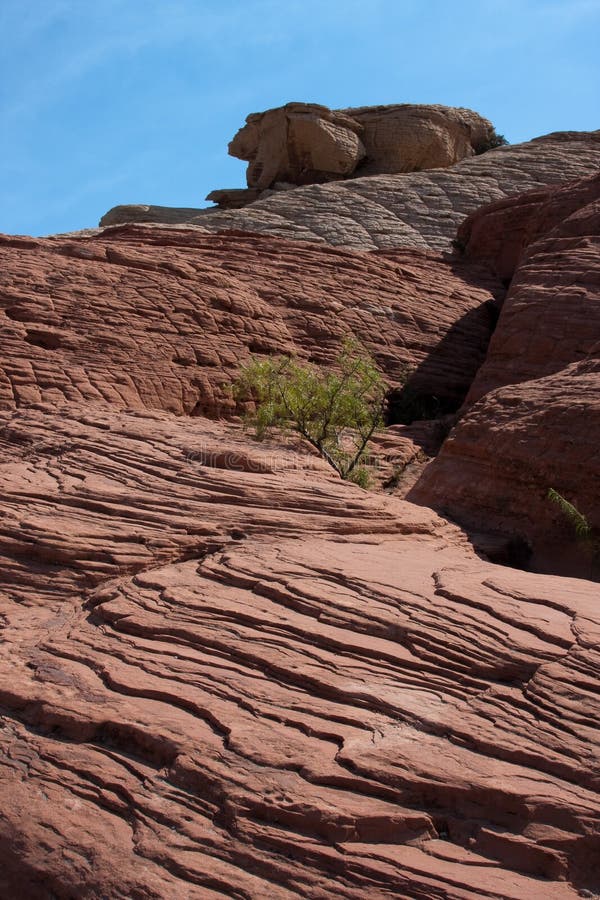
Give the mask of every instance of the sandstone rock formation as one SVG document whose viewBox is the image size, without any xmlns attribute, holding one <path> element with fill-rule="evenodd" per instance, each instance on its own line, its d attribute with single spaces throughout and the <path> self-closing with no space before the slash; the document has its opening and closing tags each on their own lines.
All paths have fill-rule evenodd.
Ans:
<svg viewBox="0 0 600 900">
<path fill-rule="evenodd" d="M 359 122 L 342 113 L 315 104 L 291 103 L 282 107 L 247 116 L 245 125 L 237 133 L 228 146 L 230 155 L 248 161 L 247 182 L 249 188 L 267 189 L 277 182 L 288 182 L 297 185 L 337 179 L 352 174 L 367 152 L 359 135 L 364 131 Z"/>
<path fill-rule="evenodd" d="M 536 561 L 547 569 L 585 572 L 585 554 L 592 556 L 592 548 L 577 550 L 572 534 L 546 496 L 551 486 L 581 509 L 595 528 L 600 525 L 600 222 L 600 176 L 485 208 L 461 229 L 467 253 L 490 261 L 500 275 L 514 277 L 486 358 L 467 397 L 467 411 L 441 453 L 410 496 L 456 516 L 474 526 L 496 527 L 526 538 L 533 546 Z"/>
<path fill-rule="evenodd" d="M 230 210 L 177 210 L 165 207 L 141 206 L 117 206 L 101 219 L 102 226 L 135 221 L 198 225 L 209 231 L 236 229 L 359 249 L 414 247 L 450 252 L 457 228 L 467 216 L 484 204 L 535 189 L 593 175 L 600 166 L 600 132 L 552 134 L 524 144 L 498 148 L 475 158 L 466 159 L 451 168 L 401 175 L 381 175 L 278 191 L 242 209 Z"/>
<path fill-rule="evenodd" d="M 397 385 L 407 367 L 415 369 L 413 388 L 420 394 L 440 394 L 454 408 L 460 405 L 485 354 L 495 318 L 493 304 L 505 294 L 500 282 L 476 263 L 449 262 L 415 250 L 386 255 L 361 254 L 273 238 L 239 234 L 208 235 L 192 230 L 126 226 L 76 240 L 0 239 L 0 306 L 3 325 L 0 335 L 0 408 L 22 407 L 32 403 L 70 400 L 105 401 L 120 408 L 161 409 L 180 415 L 223 414 L 234 409 L 229 385 L 239 365 L 251 353 L 295 353 L 323 364 L 334 359 L 346 335 L 355 334 L 372 353 L 392 385 Z"/>
<path fill-rule="evenodd" d="M 206 198 L 222 209 L 237 209 L 269 196 L 275 191 L 365 175 L 403 173 L 449 166 L 490 146 L 496 136 L 492 124 L 471 110 L 433 105 L 415 105 L 409 104 L 367 107 L 333 111 L 317 104 L 289 103 L 281 107 L 250 115 L 229 145 L 229 153 L 249 163 L 247 171 L 248 190 L 230 189 L 213 190 Z"/>
<path fill-rule="evenodd" d="M 461 532 L 425 509 L 361 491 L 332 477 L 320 461 L 273 446 L 250 445 L 237 428 L 150 412 L 119 413 L 109 404 L 41 404 L 1 414 L 3 518 L 0 545 L 2 623 L 0 765 L 1 897 L 68 897 L 347 897 L 549 898 L 564 900 L 598 889 L 597 645 L 600 623 L 596 588 L 585 583 L 517 572 L 477 560 Z"/>
<path fill-rule="evenodd" d="M 599 178 L 544 190 L 568 176 L 589 175 L 600 156 L 598 137 L 566 134 L 464 161 L 450 171 L 366 178 L 287 190 L 233 212 L 169 211 L 171 225 L 131 224 L 52 239 L 0 238 L 0 888 L 1 900 L 275 899 L 568 900 L 600 894 L 600 609 L 598 583 L 494 565 L 472 546 L 506 549 L 519 534 L 534 544 L 534 564 L 549 571 L 558 559 L 582 577 L 589 574 L 565 525 L 544 497 L 550 485 L 571 499 L 598 525 L 600 460 Z M 302 358 L 327 364 L 348 332 L 360 337 L 393 386 L 409 363 L 413 391 L 463 407 L 458 424 L 410 495 L 495 536 L 468 534 L 431 509 L 341 482 L 318 456 L 294 439 L 252 440 L 240 422 L 205 419 L 236 411 L 227 384 L 248 353 L 295 352 Z M 390 428 L 375 441 L 375 455 L 414 461 L 413 482 L 453 417 Z M 454 228 L 482 198 L 499 201 L 465 222 L 456 240 L 465 255 L 441 257 L 429 247 L 449 248 Z M 209 233 L 235 224 L 275 234 Z M 486 348 L 505 289 L 500 278 L 511 285 L 486 357 Z M 383 249 L 367 252 L 326 246 L 327 242 Z M 321 239 L 321 244 L 289 241 L 280 234 Z M 506 202 L 521 186 L 535 193 Z"/>
<path fill-rule="evenodd" d="M 341 179 L 353 175 L 359 170 L 361 175 L 392 174 L 450 166 L 487 145 L 494 134 L 492 123 L 470 110 L 443 106 L 407 104 L 365 107 L 333 111 L 317 104 L 289 103 L 282 107 L 250 115 L 229 145 L 229 154 L 249 162 L 247 180 L 248 187 L 263 190 L 281 182 L 301 185 Z"/>
</svg>

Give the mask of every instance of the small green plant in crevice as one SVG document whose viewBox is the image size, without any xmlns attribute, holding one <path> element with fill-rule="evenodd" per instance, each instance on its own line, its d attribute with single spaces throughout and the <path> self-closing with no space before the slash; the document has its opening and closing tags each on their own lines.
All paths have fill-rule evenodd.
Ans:
<svg viewBox="0 0 600 900">
<path fill-rule="evenodd" d="M 593 539 L 593 530 L 585 516 L 572 504 L 554 489 L 550 488 L 547 495 L 549 500 L 556 504 L 568 520 L 572 526 L 578 539 L 585 541 L 589 541 Z"/>
<path fill-rule="evenodd" d="M 474 146 L 475 154 L 480 155 L 488 151 L 501 146 L 505 146 L 509 144 L 509 142 L 504 135 L 499 134 L 494 129 L 492 132 L 485 140 Z"/>
<path fill-rule="evenodd" d="M 580 512 L 575 505 L 571 503 L 553 488 L 549 488 L 547 498 L 559 508 L 573 529 L 576 539 L 580 541 L 590 548 L 591 552 L 591 570 L 590 577 L 593 577 L 594 571 L 600 558 L 600 532 L 592 526 L 590 524 L 586 516 Z"/>
<path fill-rule="evenodd" d="M 342 479 L 350 480 L 362 487 L 367 487 L 369 475 L 365 466 L 368 444 L 376 430 L 383 424 L 383 411 L 388 389 L 372 359 L 366 355 L 355 341 L 347 340 L 331 369 L 320 369 L 285 356 L 252 359 L 241 370 L 234 386 L 237 400 L 254 402 L 254 411 L 248 418 L 254 426 L 257 438 L 262 439 L 273 428 L 295 431 L 309 442 Z"/>
</svg>

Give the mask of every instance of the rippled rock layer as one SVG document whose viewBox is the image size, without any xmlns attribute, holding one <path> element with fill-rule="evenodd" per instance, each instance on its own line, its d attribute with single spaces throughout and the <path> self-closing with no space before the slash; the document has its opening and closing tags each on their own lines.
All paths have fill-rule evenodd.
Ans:
<svg viewBox="0 0 600 900">
<path fill-rule="evenodd" d="M 3 866 L 0 878 L 2 897 L 341 897 L 568 898 L 598 887 L 598 646 L 600 623 L 596 589 L 584 582 L 528 575 L 476 559 L 462 533 L 427 510 L 339 483 L 318 460 L 283 448 L 251 446 L 236 428 L 148 413 L 135 415 L 73 405 L 2 414 L 3 515 L 0 557 L 6 588 L 0 596 L 3 630 L 0 750 Z"/>
<path fill-rule="evenodd" d="M 504 290 L 499 280 L 477 263 L 450 261 L 418 251 L 399 251 L 385 255 L 349 252 L 251 235 L 206 235 L 195 230 L 127 226 L 75 240 L 41 240 L 0 237 L 0 352 L 0 407 L 9 408 L 41 401 L 85 400 L 123 407 L 162 409 L 177 414 L 218 414 L 232 411 L 231 382 L 241 362 L 254 353 L 288 353 L 323 364 L 331 363 L 349 333 L 357 337 L 373 355 L 393 387 L 411 369 L 415 392 L 444 396 L 452 406 L 460 405 L 484 356 Z"/>
<path fill-rule="evenodd" d="M 103 226 L 131 222 L 188 223 L 213 231 L 230 228 L 360 249 L 411 247 L 441 251 L 452 251 L 457 228 L 468 215 L 484 204 L 534 189 L 592 175 L 600 166 L 600 132 L 556 133 L 524 144 L 498 148 L 450 167 L 406 174 L 379 175 L 279 191 L 242 209 L 223 211 L 146 206 L 118 206 L 107 212 L 100 222 Z"/>
<path fill-rule="evenodd" d="M 573 527 L 547 497 L 549 487 L 557 491 L 584 515 L 595 533 L 600 527 L 600 224 L 600 176 L 489 207 L 467 222 L 463 230 L 467 254 L 488 260 L 497 271 L 513 279 L 485 360 L 470 390 L 460 422 L 410 496 L 447 512 L 472 526 L 494 528 L 520 536 L 531 544 L 535 563 L 548 571 L 565 571 L 600 577 L 597 539 L 578 544 Z"/>
<path fill-rule="evenodd" d="M 331 362 L 346 335 L 355 334 L 373 354 L 390 385 L 397 387 L 408 364 L 417 393 L 454 403 L 455 412 L 438 421 L 393 426 L 377 438 L 375 455 L 409 459 L 455 420 L 459 422 L 413 489 L 414 496 L 473 525 L 534 543 L 536 566 L 547 569 L 575 543 L 564 529 L 552 548 L 551 528 L 566 527 L 544 498 L 550 485 L 577 503 L 598 527 L 598 180 L 539 190 L 566 177 L 588 174 L 599 152 L 595 136 L 568 135 L 487 154 L 446 171 L 299 188 L 232 214 L 207 213 L 205 227 L 129 225 L 48 240 L 8 237 L 0 240 L 0 856 L 1 900 L 226 898 L 373 898 L 563 900 L 600 894 L 600 596 L 579 559 L 571 561 L 577 580 L 497 566 L 476 553 L 465 532 L 430 509 L 344 483 L 305 446 L 280 436 L 260 445 L 237 423 L 209 420 L 235 411 L 230 388 L 236 369 L 251 353 L 287 352 L 320 363 Z M 500 200 L 521 187 L 537 189 L 514 204 L 496 203 L 454 233 L 455 225 L 482 200 Z M 232 223 L 270 234 L 208 233 Z M 323 242 L 389 249 L 367 252 L 323 246 Z M 464 257 L 437 255 L 454 238 Z M 322 245 L 287 241 L 280 234 L 321 239 Z M 507 282 L 510 290 L 485 356 Z"/>
</svg>

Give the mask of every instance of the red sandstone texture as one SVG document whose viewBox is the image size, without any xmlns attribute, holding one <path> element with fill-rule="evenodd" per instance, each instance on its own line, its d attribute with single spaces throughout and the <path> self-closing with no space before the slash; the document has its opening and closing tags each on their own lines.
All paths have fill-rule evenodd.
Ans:
<svg viewBox="0 0 600 900">
<path fill-rule="evenodd" d="M 320 460 L 275 446 L 252 445 L 236 427 L 154 413 L 65 404 L 2 413 L 2 594 L 0 781 L 1 897 L 335 897 L 569 898 L 598 887 L 598 649 L 600 617 L 596 587 L 582 581 L 527 574 L 483 562 L 474 555 L 462 532 L 427 510 L 339 482 Z"/>
<path fill-rule="evenodd" d="M 104 231 L 101 235 L 73 240 L 0 239 L 0 302 L 1 332 L 0 407 L 9 408 L 39 401 L 85 400 L 107 402 L 117 407 L 162 409 L 177 414 L 219 414 L 233 411 L 230 383 L 241 363 L 253 353 L 288 353 L 322 363 L 332 362 L 346 336 L 353 333 L 371 352 L 393 386 L 412 368 L 415 391 L 438 394 L 459 405 L 483 360 L 494 322 L 492 304 L 505 293 L 499 281 L 477 263 L 448 261 L 420 251 L 400 251 L 386 255 L 350 252 L 254 235 L 232 234 L 208 235 L 195 231 L 130 225 Z"/>
<path fill-rule="evenodd" d="M 533 545 L 534 555 L 547 570 L 592 571 L 594 546 L 574 547 L 573 533 L 559 512 L 546 499 L 550 486 L 576 505 L 595 528 L 600 527 L 600 204 L 600 175 L 556 190 L 524 196 L 511 204 L 494 204 L 466 223 L 462 232 L 467 254 L 489 261 L 500 275 L 514 276 L 486 357 L 467 397 L 465 413 L 435 462 L 429 467 L 411 496 L 477 527 L 498 527 L 504 532 L 523 536 Z M 501 236 L 509 233 L 508 252 Z"/>
<path fill-rule="evenodd" d="M 349 331 L 360 336 L 393 385 L 405 363 L 416 365 L 422 388 L 461 401 L 486 351 L 492 297 L 502 298 L 498 283 L 476 260 L 451 261 L 416 252 L 355 253 L 241 234 L 207 235 L 197 230 L 128 226 L 90 237 L 46 240 L 4 238 L 0 247 L 1 350 L 0 469 L 0 896 L 2 900 L 223 898 L 495 898 L 561 900 L 600 893 L 600 604 L 597 584 L 496 566 L 476 555 L 464 531 L 428 509 L 341 482 L 322 460 L 291 441 L 254 442 L 241 426 L 202 418 L 232 409 L 224 385 L 251 351 L 297 352 L 301 357 L 329 361 Z M 587 346 L 573 284 L 587 292 L 590 327 L 594 330 L 592 221 L 588 203 L 543 232 L 523 253 L 490 355 L 474 382 L 485 386 L 418 486 L 445 479 L 446 500 L 480 502 L 491 518 L 506 494 L 506 529 L 516 528 L 519 456 L 576 479 L 578 457 L 590 497 L 597 456 L 598 360 Z M 520 379 L 494 388 L 496 345 L 519 297 L 528 342 L 508 359 Z M 544 334 L 544 311 L 567 294 L 581 333 L 574 341 L 562 303 L 563 341 L 547 344 L 557 363 L 541 374 L 534 330 Z M 435 422 L 381 434 L 377 453 L 433 452 Z M 527 319 L 527 296 L 537 311 Z"/>
</svg>

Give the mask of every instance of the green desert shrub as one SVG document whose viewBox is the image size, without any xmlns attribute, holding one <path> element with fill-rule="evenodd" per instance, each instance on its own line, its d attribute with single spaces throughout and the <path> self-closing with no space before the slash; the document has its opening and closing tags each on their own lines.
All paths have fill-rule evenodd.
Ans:
<svg viewBox="0 0 600 900">
<path fill-rule="evenodd" d="M 495 129 L 488 138 L 474 147 L 476 156 L 482 154 L 492 149 L 502 146 L 508 145 L 509 141 L 501 134 L 496 133 Z"/>
<path fill-rule="evenodd" d="M 368 483 L 368 473 L 365 467 L 368 443 L 375 432 L 383 423 L 383 412 L 387 388 L 372 359 L 365 354 L 356 342 L 347 340 L 331 369 L 322 369 L 285 356 L 263 358 L 253 357 L 240 371 L 234 390 L 237 400 L 253 400 L 255 410 L 249 417 L 260 440 L 273 428 L 295 431 L 311 444 L 341 478 L 351 480 L 365 488 Z"/>
</svg>

